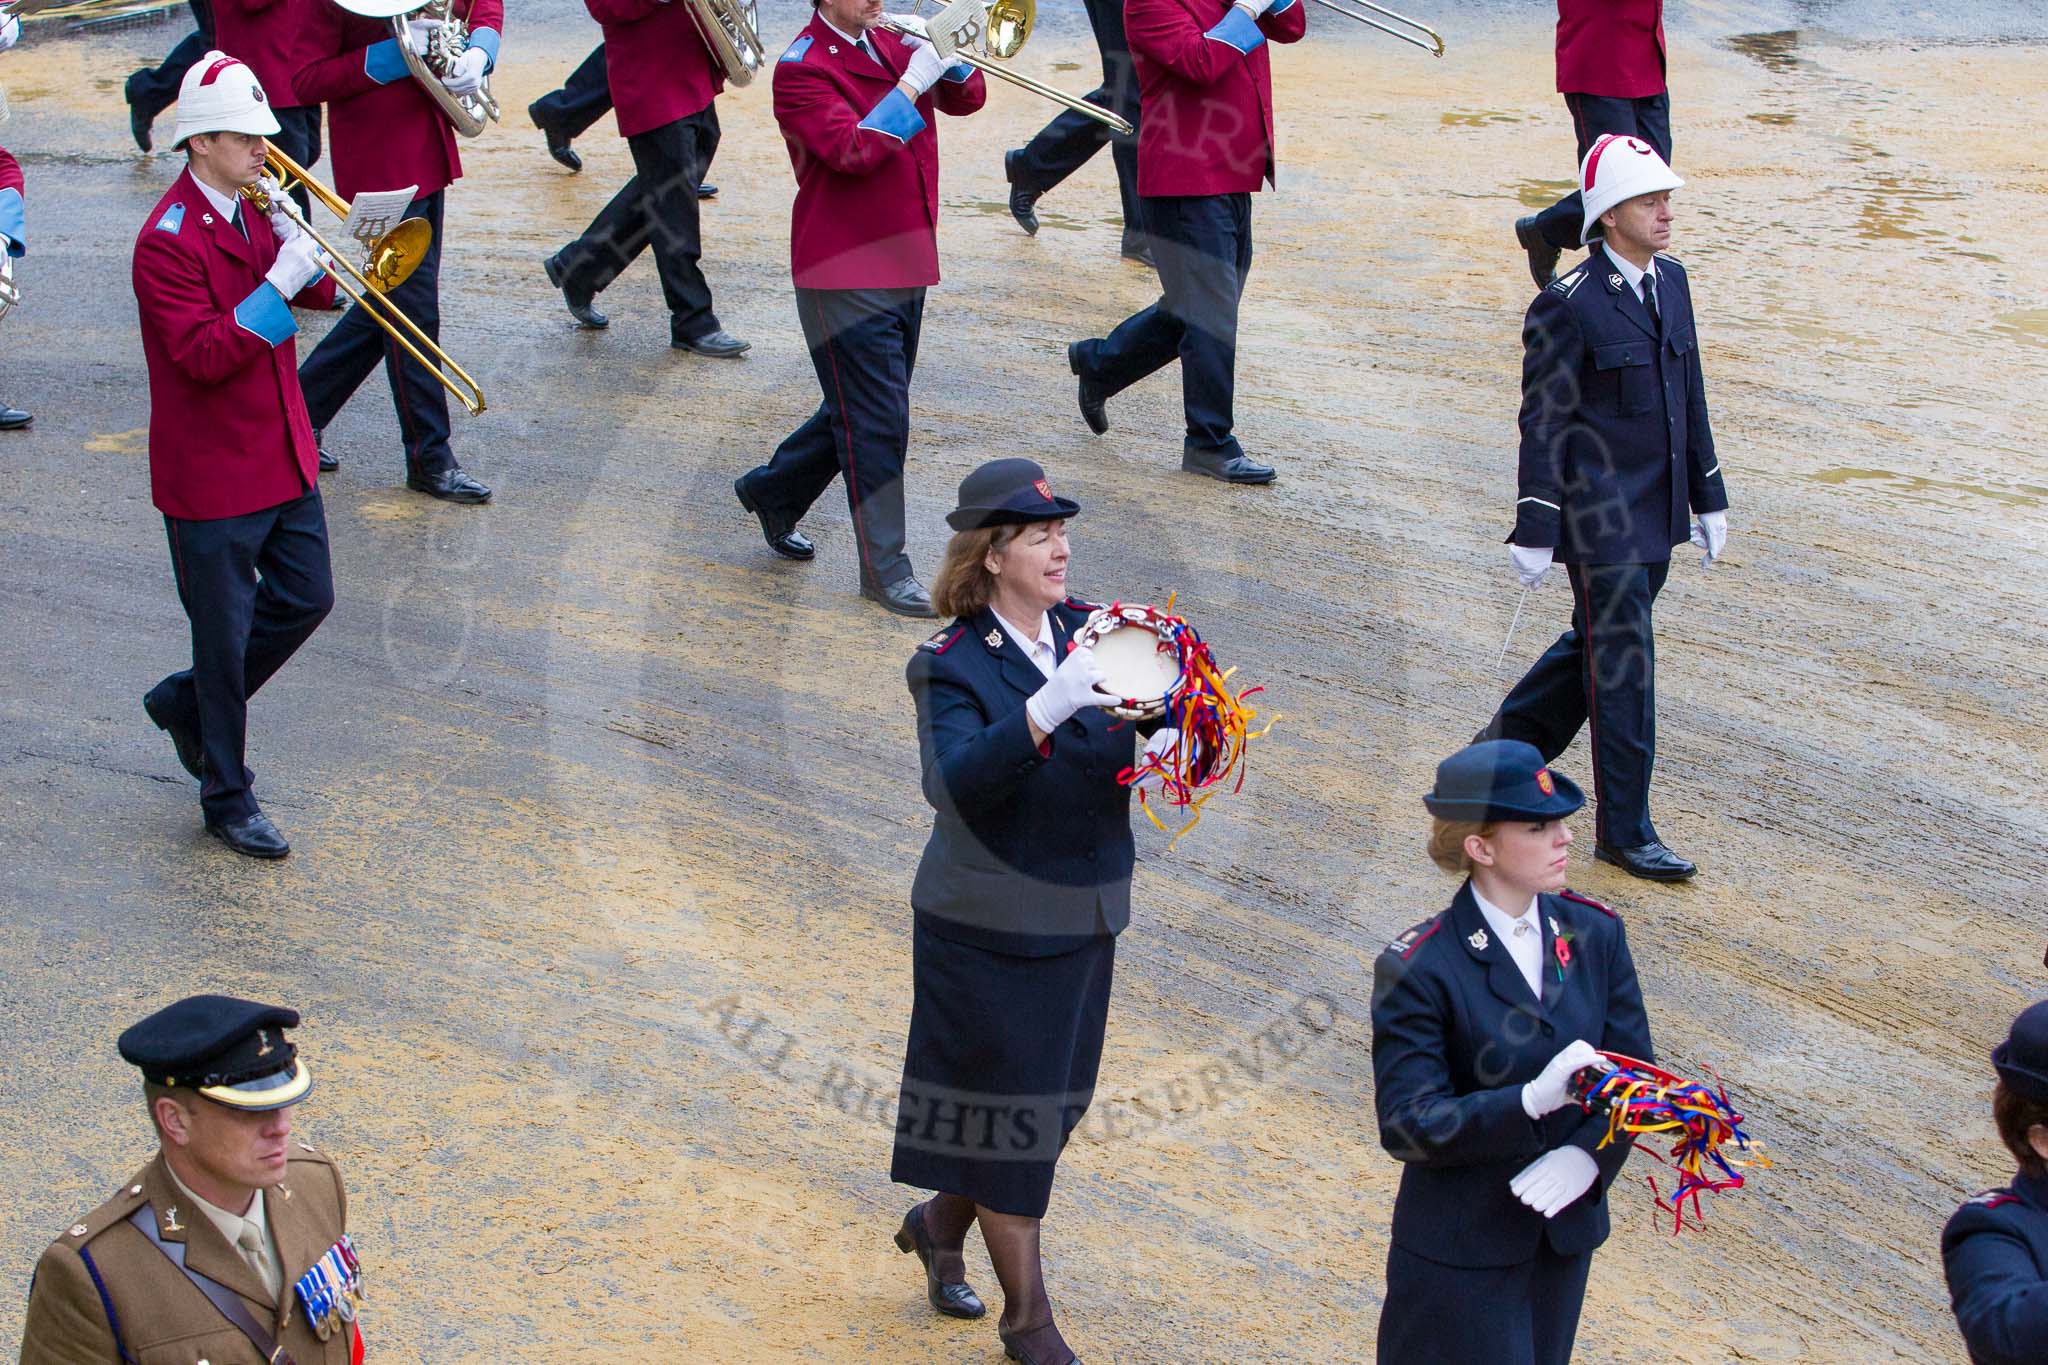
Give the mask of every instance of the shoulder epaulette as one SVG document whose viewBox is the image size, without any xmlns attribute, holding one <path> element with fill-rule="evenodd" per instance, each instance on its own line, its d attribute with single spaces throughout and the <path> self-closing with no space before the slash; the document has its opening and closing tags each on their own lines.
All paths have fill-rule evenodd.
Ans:
<svg viewBox="0 0 2048 1365">
<path fill-rule="evenodd" d="M 792 42 L 779 59 L 782 62 L 801 62 L 813 44 L 815 38 L 809 34 L 801 34 Z"/>
<path fill-rule="evenodd" d="M 1086 613 L 1091 613 L 1099 609 L 1101 604 L 1093 603 L 1075 596 L 1070 596 L 1065 599 L 1064 604 L 1071 609 Z"/>
<path fill-rule="evenodd" d="M 78 1222 L 70 1226 L 58 1240 L 61 1244 L 74 1248 L 81 1247 L 109 1228 L 125 1222 L 132 1213 L 144 1203 L 143 1188 L 139 1181 L 132 1181 L 118 1189 L 109 1199 Z"/>
<path fill-rule="evenodd" d="M 1996 1208 L 2006 1203 L 2016 1201 L 2017 1197 L 2007 1190 L 1995 1189 L 1978 1194 L 1965 1202 L 1966 1205 L 1979 1205 L 1989 1208 Z"/>
<path fill-rule="evenodd" d="M 1583 264 L 1553 280 L 1545 288 L 1568 298 L 1587 277 L 1587 271 Z"/>
<path fill-rule="evenodd" d="M 917 648 L 937 654 L 942 654 L 965 633 L 965 626 L 947 626 L 926 641 L 920 643 Z"/>
<path fill-rule="evenodd" d="M 1654 253 L 1655 257 L 1672 263 L 1678 265 L 1683 266 L 1683 260 L 1679 258 L 1667 251 L 1658 251 Z"/>
<path fill-rule="evenodd" d="M 186 210 L 184 202 L 177 202 L 167 207 L 156 223 L 154 228 L 174 235 L 180 233 Z"/>
<path fill-rule="evenodd" d="M 1565 899 L 1588 906 L 1612 918 L 1619 918 L 1618 913 L 1606 905 L 1580 893 L 1567 889 L 1558 893 Z"/>
<path fill-rule="evenodd" d="M 1385 950 L 1405 960 L 1422 943 L 1440 928 L 1445 914 L 1440 913 L 1432 918 L 1412 927 L 1390 942 Z"/>
</svg>

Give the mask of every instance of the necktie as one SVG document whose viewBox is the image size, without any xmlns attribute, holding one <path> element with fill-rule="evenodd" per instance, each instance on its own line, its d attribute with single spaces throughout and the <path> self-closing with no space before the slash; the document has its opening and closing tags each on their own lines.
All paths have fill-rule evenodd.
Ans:
<svg viewBox="0 0 2048 1365">
<path fill-rule="evenodd" d="M 263 1235 L 254 1223 L 244 1221 L 237 1239 L 237 1246 L 243 1257 L 274 1300 L 279 1288 L 279 1283 L 273 1272 L 270 1259 Z"/>
<path fill-rule="evenodd" d="M 232 222 L 237 231 L 247 240 L 249 236 L 243 217 L 241 206 L 238 202 L 235 206 Z"/>
<path fill-rule="evenodd" d="M 1661 313 L 1657 302 L 1655 286 L 1655 275 L 1646 271 L 1642 278 L 1642 295 L 1644 304 L 1655 327 L 1661 334 Z"/>
<path fill-rule="evenodd" d="M 869 45 L 864 36 L 856 40 L 856 47 L 865 55 L 869 56 L 871 60 L 878 60 L 873 49 Z"/>
</svg>

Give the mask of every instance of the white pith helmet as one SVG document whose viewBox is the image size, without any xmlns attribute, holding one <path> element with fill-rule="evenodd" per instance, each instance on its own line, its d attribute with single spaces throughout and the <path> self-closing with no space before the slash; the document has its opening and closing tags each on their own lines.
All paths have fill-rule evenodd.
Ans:
<svg viewBox="0 0 2048 1365">
<path fill-rule="evenodd" d="M 1641 138 L 1608 133 L 1598 138 L 1588 151 L 1581 168 L 1580 178 L 1583 206 L 1582 245 L 1605 233 L 1600 217 L 1615 206 L 1638 196 L 1682 187 L 1685 182 L 1674 174 L 1658 152 Z"/>
<path fill-rule="evenodd" d="M 218 50 L 209 51 L 188 70 L 180 86 L 173 146 L 181 149 L 188 138 L 197 134 L 227 131 L 269 136 L 281 130 L 259 81 L 246 64 Z"/>
</svg>

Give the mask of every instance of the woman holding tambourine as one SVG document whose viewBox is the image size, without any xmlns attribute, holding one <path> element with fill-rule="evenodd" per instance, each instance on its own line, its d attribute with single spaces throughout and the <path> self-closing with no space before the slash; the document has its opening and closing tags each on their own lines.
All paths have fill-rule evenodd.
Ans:
<svg viewBox="0 0 2048 1365">
<path fill-rule="evenodd" d="M 1074 1359 L 1055 1323 L 1040 1271 L 1039 1238 L 1057 1159 L 1092 1098 L 1108 1011 L 1116 936 L 1127 924 L 1134 853 L 1128 788 L 1117 778 L 1134 763 L 1140 726 L 1111 717 L 1093 651 L 1072 642 L 1093 608 L 1066 596 L 1067 523 L 1080 508 L 1053 493 L 1040 466 L 1024 458 L 987 462 L 962 481 L 943 567 L 932 583 L 933 603 L 954 622 L 917 649 L 906 670 L 916 709 L 924 792 L 936 815 L 913 885 L 913 1000 L 892 1165 L 893 1180 L 938 1191 L 908 1212 L 895 1240 L 925 1263 L 930 1304 L 951 1317 L 980 1317 L 986 1310 L 965 1279 L 962 1249 L 967 1230 L 978 1221 L 1005 1298 L 998 1332 L 1009 1358 L 1050 1365 Z"/>
<path fill-rule="evenodd" d="M 1606 1067 L 1596 1050 L 1653 1060 L 1647 1018 L 1622 923 L 1608 908 L 1564 889 L 1571 834 L 1564 822 L 1585 800 L 1572 781 L 1548 769 L 1535 746 L 1495 739 L 1472 745 L 1440 764 L 1426 806 L 1435 818 L 1428 851 L 1441 868 L 1464 878 L 1447 909 L 1400 935 L 1377 958 L 1372 1011 L 1375 1100 L 1382 1145 L 1404 1165 L 1394 1208 L 1377 1359 L 1383 1365 L 1564 1365 L 1569 1361 L 1593 1252 L 1609 1235 L 1606 1191 L 1631 1149 L 1625 1136 L 1602 1148 L 1610 1125 L 1575 1104 L 1572 1079 L 1587 1067 Z"/>
</svg>

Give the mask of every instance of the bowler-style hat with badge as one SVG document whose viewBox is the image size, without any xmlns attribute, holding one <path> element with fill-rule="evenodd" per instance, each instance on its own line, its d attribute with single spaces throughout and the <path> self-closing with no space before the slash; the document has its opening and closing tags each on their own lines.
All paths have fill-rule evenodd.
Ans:
<svg viewBox="0 0 2048 1365">
<path fill-rule="evenodd" d="M 1585 804 L 1582 790 L 1567 777 L 1548 768 L 1536 747 L 1521 741 L 1499 739 L 1474 743 L 1438 764 L 1434 789 L 1422 799 L 1432 814 L 1446 819 L 1483 821 L 1556 819 L 1571 814 Z"/>
<path fill-rule="evenodd" d="M 205 1098 L 227 1107 L 249 1111 L 276 1110 L 302 1101 L 312 1088 L 312 1079 L 283 1030 L 297 1027 L 301 1018 L 295 1010 L 222 995 L 189 996 L 160 1010 L 125 1030 L 117 1043 L 121 1057 L 141 1070 L 145 1081 L 164 1086 L 194 1089 Z"/>
<path fill-rule="evenodd" d="M 2048 1000 L 2031 1005 L 2014 1020 L 2007 1039 L 1996 1046 L 1991 1053 L 1995 1070 L 2010 1092 L 2029 1102 L 2048 1103 Z"/>
<path fill-rule="evenodd" d="M 1054 495 L 1041 465 L 1023 457 L 1006 457 L 984 463 L 960 482 L 957 507 L 945 517 L 955 531 L 969 531 L 994 526 L 1069 519 L 1080 512 L 1079 503 Z"/>
</svg>

